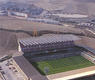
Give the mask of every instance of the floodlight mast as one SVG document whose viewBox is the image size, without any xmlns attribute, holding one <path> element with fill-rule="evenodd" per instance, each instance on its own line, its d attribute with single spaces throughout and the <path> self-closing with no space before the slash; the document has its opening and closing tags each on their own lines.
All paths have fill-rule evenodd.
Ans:
<svg viewBox="0 0 95 80">
<path fill-rule="evenodd" d="M 34 29 L 33 32 L 33 36 L 36 37 L 38 36 L 38 33 L 36 29 Z"/>
</svg>

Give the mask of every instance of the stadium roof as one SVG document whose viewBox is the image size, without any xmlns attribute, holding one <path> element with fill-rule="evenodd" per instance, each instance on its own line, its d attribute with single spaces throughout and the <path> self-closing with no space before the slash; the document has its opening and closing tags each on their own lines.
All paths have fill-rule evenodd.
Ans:
<svg viewBox="0 0 95 80">
<path fill-rule="evenodd" d="M 25 46 L 30 45 L 43 44 L 50 43 L 59 42 L 72 41 L 79 40 L 80 38 L 74 35 L 65 35 L 51 34 L 47 34 L 49 35 L 45 35 L 38 37 L 33 37 L 19 40 L 19 42 Z"/>
</svg>

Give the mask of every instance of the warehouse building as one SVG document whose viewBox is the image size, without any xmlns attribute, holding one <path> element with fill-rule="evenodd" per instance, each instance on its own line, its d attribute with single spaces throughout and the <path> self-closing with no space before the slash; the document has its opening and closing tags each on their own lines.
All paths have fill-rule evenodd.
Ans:
<svg viewBox="0 0 95 80">
<path fill-rule="evenodd" d="M 8 16 L 15 17 L 20 19 L 24 19 L 28 18 L 28 14 L 26 13 L 16 12 L 12 11 L 8 11 Z"/>
<path fill-rule="evenodd" d="M 1 10 L 0 11 L 0 16 L 7 16 L 7 11 Z"/>
<path fill-rule="evenodd" d="M 56 58 L 67 57 L 77 55 L 81 54 L 80 53 L 79 51 L 79 54 L 77 50 L 81 51 L 76 47 L 76 46 L 74 42 L 80 40 L 80 38 L 74 35 L 60 35 L 56 34 L 58 35 L 52 34 L 48 34 L 38 37 L 33 37 L 19 40 L 19 51 L 20 51 L 24 52 L 24 56 L 27 56 L 29 59 L 29 57 L 31 58 L 32 56 L 32 62 L 33 60 L 36 61 L 35 59 L 37 59 L 37 61 L 42 60 L 52 59 Z M 73 53 L 72 53 L 67 51 L 73 51 Z M 64 54 L 62 53 L 65 52 Z"/>
<path fill-rule="evenodd" d="M 55 20 L 49 19 L 45 19 L 33 18 L 28 18 L 29 21 L 40 22 L 42 22 L 50 24 L 60 24 L 60 22 Z"/>
</svg>

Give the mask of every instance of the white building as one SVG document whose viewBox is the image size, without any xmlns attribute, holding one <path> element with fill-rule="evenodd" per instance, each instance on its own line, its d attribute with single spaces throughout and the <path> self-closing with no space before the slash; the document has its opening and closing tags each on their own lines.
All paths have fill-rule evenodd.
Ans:
<svg viewBox="0 0 95 80">
<path fill-rule="evenodd" d="M 28 14 L 19 12 L 8 12 L 8 15 L 14 17 L 22 19 L 24 19 L 28 18 Z"/>
<path fill-rule="evenodd" d="M 81 18 L 87 18 L 88 16 L 89 15 L 77 14 L 46 14 L 48 15 L 52 16 L 51 15 L 60 17 L 67 18 L 76 18 L 74 19 Z"/>
<path fill-rule="evenodd" d="M 6 11 L 0 10 L 0 16 L 8 15 L 7 14 L 7 12 Z"/>
</svg>

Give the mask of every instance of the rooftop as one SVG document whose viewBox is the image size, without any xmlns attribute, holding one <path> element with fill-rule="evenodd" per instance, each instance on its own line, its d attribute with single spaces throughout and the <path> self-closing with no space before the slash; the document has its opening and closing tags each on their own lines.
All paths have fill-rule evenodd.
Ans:
<svg viewBox="0 0 95 80">
<path fill-rule="evenodd" d="M 76 14 L 53 14 L 53 15 L 66 18 L 87 18 L 88 16 L 88 15 Z"/>
<path fill-rule="evenodd" d="M 42 76 L 40 74 L 32 65 L 33 64 L 31 64 L 22 56 L 18 56 L 13 58 L 16 63 L 25 74 L 28 78 L 32 78 L 34 80 L 39 80 L 37 79 L 41 80 L 40 79 L 42 80 Z"/>
<path fill-rule="evenodd" d="M 74 35 L 65 35 L 51 34 L 46 34 L 48 35 L 44 35 L 39 37 L 33 37 L 19 40 L 19 42 L 25 46 L 30 45 L 41 44 L 50 43 L 54 42 L 52 43 L 56 42 L 60 42 L 71 41 L 79 40 L 80 38 Z"/>
</svg>

